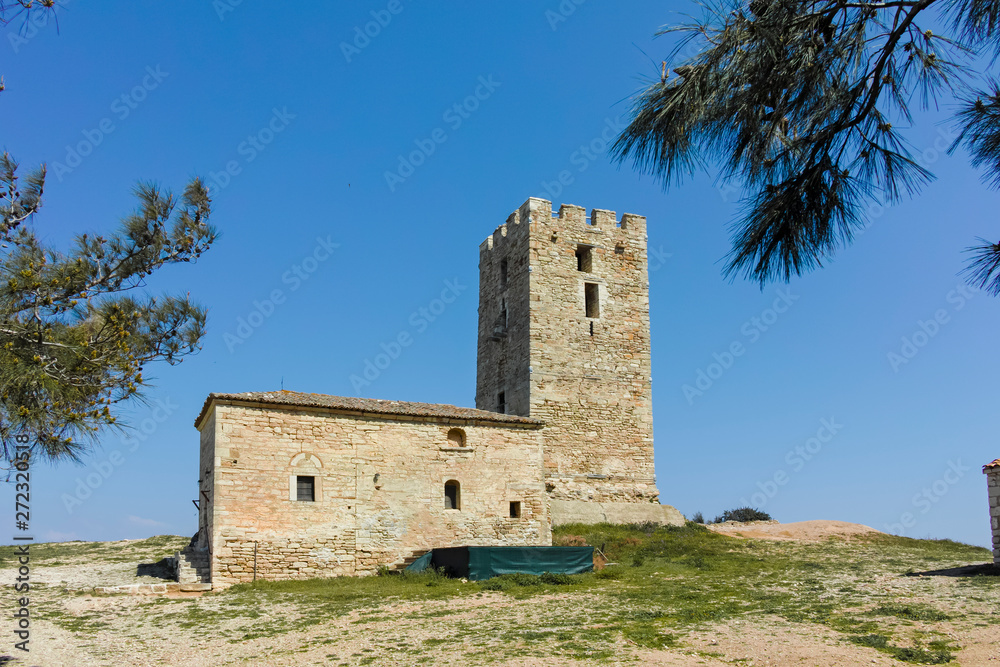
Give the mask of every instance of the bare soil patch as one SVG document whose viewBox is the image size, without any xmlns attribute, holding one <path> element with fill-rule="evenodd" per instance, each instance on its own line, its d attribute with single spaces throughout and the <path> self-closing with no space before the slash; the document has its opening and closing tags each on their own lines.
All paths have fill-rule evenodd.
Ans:
<svg viewBox="0 0 1000 667">
<path fill-rule="evenodd" d="M 783 523 L 755 522 L 746 523 L 730 522 L 706 525 L 708 529 L 718 533 L 736 537 L 783 541 L 781 540 L 816 542 L 833 537 L 842 538 L 850 538 L 862 535 L 884 534 L 877 530 L 861 524 L 830 520 L 812 520 L 808 521 Z"/>
</svg>

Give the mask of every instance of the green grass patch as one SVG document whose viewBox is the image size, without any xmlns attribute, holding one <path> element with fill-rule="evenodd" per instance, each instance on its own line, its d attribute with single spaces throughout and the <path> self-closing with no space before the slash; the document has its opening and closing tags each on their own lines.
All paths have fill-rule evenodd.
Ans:
<svg viewBox="0 0 1000 667">
<path fill-rule="evenodd" d="M 881 634 L 847 636 L 848 641 L 858 645 L 876 649 L 891 656 L 900 661 L 917 664 L 944 664 L 952 661 L 954 657 L 946 642 L 931 642 L 929 648 L 913 647 L 898 647 L 889 643 L 890 638 Z"/>
<path fill-rule="evenodd" d="M 923 606 L 910 604 L 906 605 L 892 604 L 884 604 L 868 612 L 869 615 L 876 616 L 893 616 L 902 619 L 914 621 L 928 621 L 932 622 L 945 621 L 949 620 L 950 616 L 932 608 Z"/>
</svg>

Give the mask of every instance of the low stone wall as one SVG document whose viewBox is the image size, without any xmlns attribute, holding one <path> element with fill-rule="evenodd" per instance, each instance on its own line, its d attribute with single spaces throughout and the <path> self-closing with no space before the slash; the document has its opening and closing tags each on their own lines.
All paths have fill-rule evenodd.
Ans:
<svg viewBox="0 0 1000 667">
<path fill-rule="evenodd" d="M 353 547 L 353 534 L 351 543 L 335 539 L 311 538 L 301 539 L 281 538 L 258 540 L 249 540 L 242 537 L 223 535 L 216 563 L 217 568 L 213 575 L 213 582 L 224 585 L 254 579 L 277 580 L 358 574 L 367 571 L 375 572 L 379 562 L 373 553 L 357 553 Z"/>
<path fill-rule="evenodd" d="M 101 594 L 118 594 L 141 595 L 160 595 L 179 590 L 179 584 L 135 584 L 129 585 L 106 587 L 94 587 L 94 593 Z"/>
<path fill-rule="evenodd" d="M 588 524 L 609 523 L 613 524 L 658 523 L 665 525 L 683 526 L 686 522 L 682 514 L 672 506 L 655 503 L 639 503 L 591 502 L 553 499 L 550 503 L 550 515 L 553 526 L 577 523 Z"/>
<path fill-rule="evenodd" d="M 180 583 L 166 583 L 164 584 L 138 584 L 102 587 L 95 587 L 92 591 L 96 594 L 156 595 L 162 595 L 181 592 L 204 592 L 212 590 L 213 586 L 209 583 L 184 584 Z"/>
</svg>

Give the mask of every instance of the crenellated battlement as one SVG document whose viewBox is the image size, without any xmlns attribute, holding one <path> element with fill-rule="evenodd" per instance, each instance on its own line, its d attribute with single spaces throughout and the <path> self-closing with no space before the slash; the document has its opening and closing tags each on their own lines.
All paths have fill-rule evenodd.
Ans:
<svg viewBox="0 0 1000 667">
<path fill-rule="evenodd" d="M 530 207 L 530 211 L 539 213 L 536 221 L 542 223 L 550 223 L 554 220 L 558 220 L 568 225 L 577 225 L 591 230 L 610 231 L 615 230 L 632 233 L 641 230 L 645 235 L 646 216 L 628 213 L 623 214 L 621 219 L 618 219 L 615 211 L 593 208 L 588 216 L 584 207 L 571 204 L 561 204 L 557 213 L 553 212 L 551 202 L 542 199 L 532 198 L 521 208 Z"/>
<path fill-rule="evenodd" d="M 531 219 L 531 211 L 529 207 L 530 200 L 509 215 L 505 223 L 496 228 L 494 232 L 481 243 L 480 248 L 481 256 L 485 253 L 503 248 L 509 233 L 513 237 L 520 234 L 527 234 Z"/>
<path fill-rule="evenodd" d="M 524 232 L 533 223 L 552 228 L 557 222 L 563 230 L 568 231 L 575 228 L 581 231 L 594 232 L 612 232 L 645 241 L 646 229 L 646 216 L 624 212 L 619 220 L 615 211 L 593 208 L 588 216 L 585 208 L 577 205 L 569 204 L 561 204 L 557 212 L 554 212 L 550 201 L 532 197 L 509 215 L 505 223 L 499 226 L 480 246 L 481 254 L 500 248 L 509 233 Z"/>
</svg>

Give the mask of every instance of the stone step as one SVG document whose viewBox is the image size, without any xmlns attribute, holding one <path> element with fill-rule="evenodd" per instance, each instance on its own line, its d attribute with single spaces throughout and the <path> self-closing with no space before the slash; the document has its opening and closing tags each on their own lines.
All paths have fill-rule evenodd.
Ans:
<svg viewBox="0 0 1000 667">
<path fill-rule="evenodd" d="M 211 589 L 211 566 L 208 551 L 193 550 L 190 546 L 176 554 L 177 572 L 177 581 L 184 586 L 207 586 Z"/>
<path fill-rule="evenodd" d="M 212 583 L 180 583 L 177 589 L 181 592 L 189 592 L 208 591 L 212 590 Z"/>
<path fill-rule="evenodd" d="M 198 562 L 208 562 L 209 558 L 207 553 L 201 553 L 179 552 L 176 557 L 183 562 L 195 563 Z"/>
<path fill-rule="evenodd" d="M 210 568 L 181 568 L 177 571 L 180 577 L 207 577 L 210 573 Z"/>
<path fill-rule="evenodd" d="M 186 565 L 182 563 L 177 569 L 180 570 L 184 570 L 188 572 L 207 572 L 212 569 L 206 562 L 204 565 Z"/>
<path fill-rule="evenodd" d="M 161 595 L 179 592 L 202 592 L 212 590 L 212 584 L 208 583 L 194 583 L 190 584 L 178 583 L 171 583 L 167 584 L 138 584 L 109 587 L 94 587 L 94 592 L 102 594 L 154 595 Z"/>
<path fill-rule="evenodd" d="M 430 551 L 428 550 L 421 551 L 416 551 L 411 553 L 411 555 L 405 557 L 399 562 L 395 563 L 395 569 L 400 570 L 404 569 Z"/>
<path fill-rule="evenodd" d="M 178 571 L 189 572 L 202 573 L 206 573 L 210 572 L 210 568 L 207 564 L 203 566 L 194 567 L 190 566 L 182 566 L 178 568 Z"/>
</svg>

